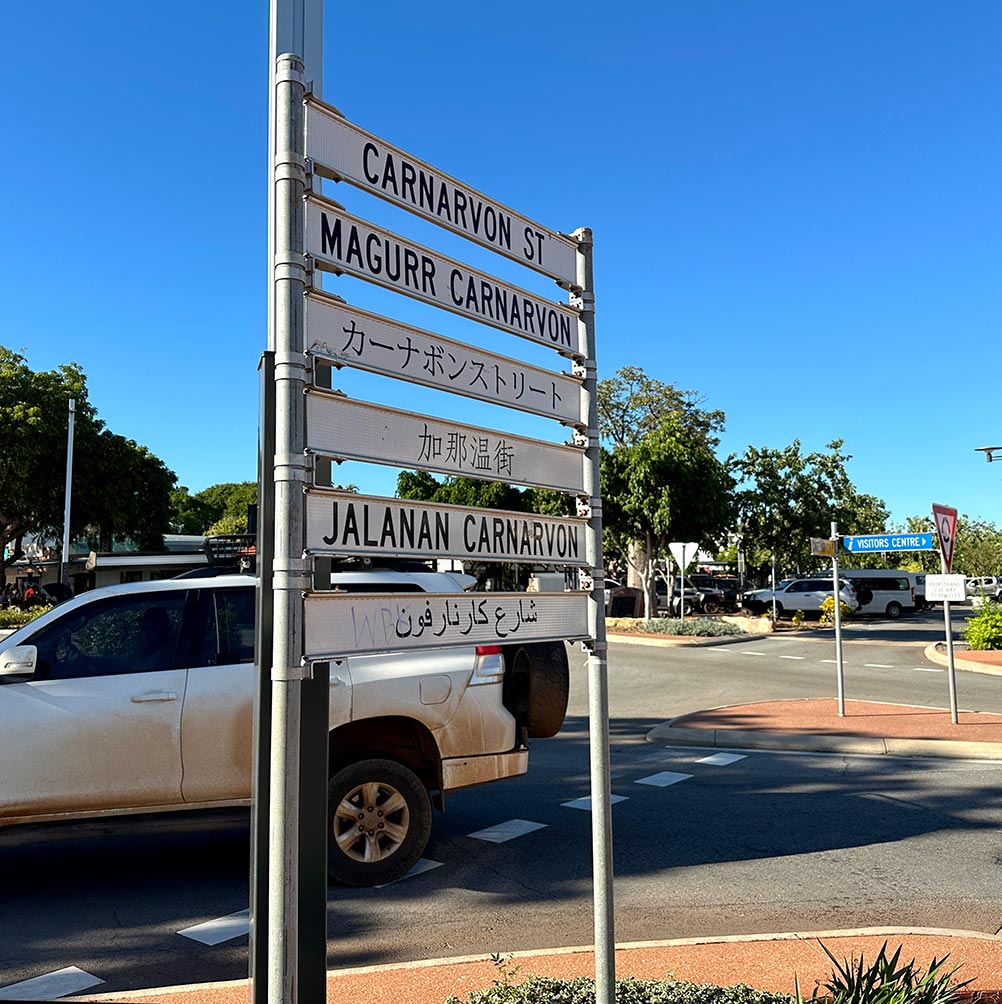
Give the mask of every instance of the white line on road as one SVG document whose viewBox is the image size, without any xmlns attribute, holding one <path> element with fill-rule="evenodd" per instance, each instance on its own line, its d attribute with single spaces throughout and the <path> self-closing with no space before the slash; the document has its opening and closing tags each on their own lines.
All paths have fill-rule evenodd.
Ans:
<svg viewBox="0 0 1002 1004">
<path fill-rule="evenodd" d="M 698 759 L 696 762 L 722 766 L 731 764 L 747 757 L 745 754 L 737 754 L 721 752 Z"/>
<path fill-rule="evenodd" d="M 778 657 L 782 659 L 802 661 L 806 658 L 805 657 L 790 655 L 782 655 Z"/>
<path fill-rule="evenodd" d="M 542 828 L 546 828 L 547 824 L 538 823 L 521 819 L 514 819 L 468 834 L 469 837 L 494 843 L 502 843 Z"/>
<path fill-rule="evenodd" d="M 562 806 L 589 811 L 591 810 L 591 798 L 587 796 L 563 803 Z M 615 803 L 627 800 L 626 796 L 612 794 L 610 797 L 610 805 Z"/>
<path fill-rule="evenodd" d="M 177 932 L 180 935 L 203 944 L 213 946 L 238 937 L 249 934 L 249 908 L 229 915 L 183 929 Z"/>
<path fill-rule="evenodd" d="M 936 667 L 915 667 L 913 671 L 923 672 L 940 673 L 945 672 L 945 669 Z"/>
<path fill-rule="evenodd" d="M 826 664 L 836 664 L 838 660 L 832 659 L 823 659 L 819 662 Z"/>
<path fill-rule="evenodd" d="M 0 1000 L 45 1001 L 80 992 L 105 982 L 101 979 L 77 967 L 72 966 L 0 988 Z"/>
<path fill-rule="evenodd" d="M 748 651 L 742 650 L 740 654 L 751 656 L 764 656 L 766 653 L 754 651 Z"/>
<path fill-rule="evenodd" d="M 442 862 L 422 858 L 406 873 L 398 879 L 393 882 L 375 886 L 374 888 L 386 888 L 387 886 L 395 884 L 442 866 Z"/>
<path fill-rule="evenodd" d="M 891 664 L 864 664 L 864 668 L 896 668 Z"/>
<path fill-rule="evenodd" d="M 689 774 L 666 771 L 664 771 L 644 778 L 638 779 L 633 783 L 648 785 L 658 787 L 666 787 L 693 777 Z"/>
</svg>

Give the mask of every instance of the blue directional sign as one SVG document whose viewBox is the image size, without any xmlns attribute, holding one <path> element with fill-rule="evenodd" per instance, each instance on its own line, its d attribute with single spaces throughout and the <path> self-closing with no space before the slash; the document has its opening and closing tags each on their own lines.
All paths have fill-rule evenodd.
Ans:
<svg viewBox="0 0 1002 1004">
<path fill-rule="evenodd" d="M 844 536 L 843 543 L 846 551 L 853 553 L 929 550 L 933 549 L 933 536 L 931 532 L 922 533 Z"/>
</svg>

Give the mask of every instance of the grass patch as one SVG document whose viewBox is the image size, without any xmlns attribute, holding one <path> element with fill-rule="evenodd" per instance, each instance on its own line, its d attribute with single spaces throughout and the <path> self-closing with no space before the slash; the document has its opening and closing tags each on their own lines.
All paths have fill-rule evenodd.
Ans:
<svg viewBox="0 0 1002 1004">
<path fill-rule="evenodd" d="M 659 618 L 637 622 L 636 630 L 648 633 L 706 637 L 719 637 L 745 634 L 738 625 L 709 618 L 698 618 L 682 620 L 678 618 Z"/>
</svg>

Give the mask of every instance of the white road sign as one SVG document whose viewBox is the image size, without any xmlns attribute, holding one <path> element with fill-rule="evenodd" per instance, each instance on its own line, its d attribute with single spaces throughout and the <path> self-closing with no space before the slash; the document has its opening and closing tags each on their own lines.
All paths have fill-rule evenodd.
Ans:
<svg viewBox="0 0 1002 1004">
<path fill-rule="evenodd" d="M 550 301 L 440 254 L 354 216 L 327 201 L 311 195 L 306 204 L 306 248 L 319 267 L 358 277 L 570 355 L 579 353 L 579 314 L 566 304 Z"/>
<path fill-rule="evenodd" d="M 480 193 L 349 122 L 331 107 L 311 99 L 306 110 L 306 152 L 320 175 L 349 182 L 557 280 L 570 284 L 576 284 L 576 243 Z"/>
<path fill-rule="evenodd" d="M 468 426 L 349 399 L 344 396 L 315 391 L 306 394 L 307 450 L 339 460 L 360 460 L 402 467 L 552 489 L 577 494 L 584 490 L 583 448 L 540 441 L 496 431 Z"/>
<path fill-rule="evenodd" d="M 438 648 L 460 645 L 502 644 L 514 642 L 579 640 L 589 637 L 587 623 L 588 594 L 581 592 L 552 593 L 447 593 L 367 594 L 313 592 L 305 599 L 305 649 L 307 661 L 320 661 L 363 653 Z"/>
<path fill-rule="evenodd" d="M 963 574 L 927 574 L 925 578 L 925 597 L 927 601 L 938 601 L 963 602 L 967 598 L 965 585 L 966 579 Z"/>
<path fill-rule="evenodd" d="M 671 542 L 669 545 L 669 550 L 683 574 L 688 566 L 696 556 L 698 549 L 698 543 L 694 542 Z"/>
<path fill-rule="evenodd" d="M 462 560 L 528 562 L 586 567 L 585 540 L 587 522 L 583 519 L 483 509 L 374 497 L 332 491 L 310 490 L 306 500 L 306 550 L 312 554 L 361 555 L 381 554 L 408 557 L 458 558 Z"/>
<path fill-rule="evenodd" d="M 572 424 L 580 422 L 581 378 L 553 372 L 498 355 L 348 305 L 315 291 L 306 300 L 308 351 L 341 364 L 506 406 Z"/>
</svg>

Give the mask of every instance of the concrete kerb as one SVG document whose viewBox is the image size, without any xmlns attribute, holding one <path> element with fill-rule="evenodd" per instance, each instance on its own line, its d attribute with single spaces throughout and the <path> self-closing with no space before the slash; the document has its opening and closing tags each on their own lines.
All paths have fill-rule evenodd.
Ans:
<svg viewBox="0 0 1002 1004">
<path fill-rule="evenodd" d="M 675 719 L 655 727 L 646 734 L 646 741 L 656 744 L 729 749 L 757 749 L 802 752 L 837 753 L 860 755 L 885 755 L 901 757 L 995 760 L 1002 760 L 1002 743 L 972 742 L 968 741 L 778 733 L 728 728 L 715 729 L 674 727 Z"/>
<path fill-rule="evenodd" d="M 954 652 L 954 662 L 955 668 L 968 672 L 982 673 L 988 675 L 1002 675 L 1002 666 L 996 666 L 979 662 L 969 659 L 965 659 L 962 652 Z M 935 642 L 927 646 L 923 653 L 925 658 L 938 665 L 946 667 L 949 663 L 948 654 L 940 651 L 939 646 L 944 642 Z"/>
</svg>

